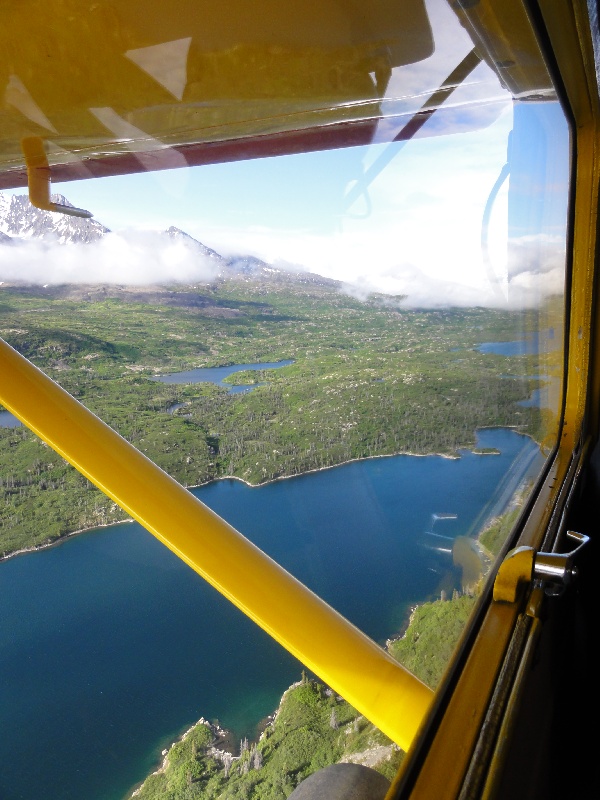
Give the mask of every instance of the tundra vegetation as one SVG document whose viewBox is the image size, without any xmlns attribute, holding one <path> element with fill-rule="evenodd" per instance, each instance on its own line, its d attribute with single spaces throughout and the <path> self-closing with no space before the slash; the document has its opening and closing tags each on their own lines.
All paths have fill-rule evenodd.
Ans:
<svg viewBox="0 0 600 800">
<path fill-rule="evenodd" d="M 255 485 L 360 458 L 401 453 L 437 453 L 455 455 L 458 448 L 473 448 L 477 427 L 510 425 L 542 442 L 555 430 L 556 418 L 549 410 L 516 405 L 542 384 L 536 376 L 559 374 L 552 354 L 509 357 L 478 352 L 478 343 L 525 337 L 541 323 L 537 315 L 485 309 L 447 310 L 402 310 L 402 299 L 374 295 L 363 301 L 342 293 L 334 282 L 301 281 L 284 275 L 270 279 L 230 279 L 213 285 L 137 291 L 108 287 L 98 290 L 12 286 L 0 288 L 0 335 L 85 405 L 185 486 L 198 485 L 225 476 L 235 476 Z M 0 555 L 51 543 L 71 532 L 124 519 L 126 514 L 24 427 L 0 428 Z M 288 360 L 294 364 L 278 369 L 232 374 L 230 383 L 257 384 L 251 392 L 233 393 L 215 384 L 170 384 L 157 381 L 156 376 L 201 367 Z"/>
</svg>

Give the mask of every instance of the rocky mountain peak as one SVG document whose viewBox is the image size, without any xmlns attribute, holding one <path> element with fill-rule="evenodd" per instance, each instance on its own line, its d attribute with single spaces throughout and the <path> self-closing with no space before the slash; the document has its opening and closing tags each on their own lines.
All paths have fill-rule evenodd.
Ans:
<svg viewBox="0 0 600 800">
<path fill-rule="evenodd" d="M 32 206 L 27 195 L 0 195 L 0 233 L 15 239 L 51 239 L 61 244 L 70 243 L 87 243 L 99 240 L 110 230 L 93 219 L 76 218 L 55 212 L 44 211 Z M 63 195 L 54 194 L 50 197 L 54 202 L 69 206 L 73 206 Z"/>
<path fill-rule="evenodd" d="M 266 262 L 254 256 L 246 255 L 241 255 L 237 256 L 233 256 L 227 259 L 226 263 L 227 271 L 246 276 L 254 276 L 268 274 L 279 271 L 274 268 Z"/>
<path fill-rule="evenodd" d="M 218 253 L 193 237 L 184 231 L 174 226 L 170 226 L 164 233 L 174 240 L 183 242 L 185 245 L 190 247 L 204 257 L 210 259 L 221 267 L 225 264 L 225 259 Z"/>
<path fill-rule="evenodd" d="M 54 212 L 43 211 L 31 205 L 27 194 L 11 195 L 0 193 L 0 246 L 9 244 L 18 245 L 24 241 L 45 240 L 58 244 L 77 243 L 81 245 L 101 240 L 111 230 L 93 219 L 85 219 Z M 246 281 L 267 280 L 283 281 L 298 280 L 305 283 L 316 277 L 318 283 L 328 280 L 300 270 L 296 273 L 279 269 L 252 255 L 240 255 L 225 257 L 174 225 L 159 234 L 183 244 L 198 256 L 212 261 L 221 279 L 241 278 Z M 71 202 L 61 194 L 52 194 L 52 200 L 58 204 L 72 206 Z"/>
</svg>

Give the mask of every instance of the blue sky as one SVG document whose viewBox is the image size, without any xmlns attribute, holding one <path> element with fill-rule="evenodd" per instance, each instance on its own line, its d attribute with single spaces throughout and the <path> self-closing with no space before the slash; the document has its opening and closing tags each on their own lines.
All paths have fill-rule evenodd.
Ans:
<svg viewBox="0 0 600 800">
<path fill-rule="evenodd" d="M 222 227 L 241 231 L 256 226 L 277 230 L 322 230 L 330 233 L 337 225 L 337 219 L 342 212 L 343 195 L 347 184 L 359 173 L 366 148 L 349 148 L 338 150 L 205 166 L 183 170 L 141 173 L 134 175 L 53 186 L 56 191 L 61 191 L 76 204 L 91 209 L 95 217 L 112 229 L 119 229 L 130 225 L 154 228 L 162 228 L 174 224 L 205 238 L 205 230 Z"/>
</svg>

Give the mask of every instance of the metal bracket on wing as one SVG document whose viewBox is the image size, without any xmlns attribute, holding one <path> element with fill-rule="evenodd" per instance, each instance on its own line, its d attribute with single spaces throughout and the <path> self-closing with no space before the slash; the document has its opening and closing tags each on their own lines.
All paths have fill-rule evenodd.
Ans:
<svg viewBox="0 0 600 800">
<path fill-rule="evenodd" d="M 520 587 L 537 579 L 543 583 L 546 594 L 559 596 L 577 576 L 577 567 L 574 562 L 576 557 L 582 548 L 589 540 L 588 536 L 575 531 L 567 531 L 567 537 L 577 543 L 576 548 L 567 554 L 537 552 L 532 547 L 519 547 L 509 552 L 500 566 L 494 584 L 493 597 L 494 601 L 514 603 L 517 599 Z"/>
<path fill-rule="evenodd" d="M 21 139 L 21 146 L 27 167 L 29 198 L 32 205 L 42 210 L 57 212 L 68 215 L 84 218 L 89 218 L 94 215 L 86 210 L 51 201 L 51 173 L 42 138 L 33 136 Z"/>
</svg>

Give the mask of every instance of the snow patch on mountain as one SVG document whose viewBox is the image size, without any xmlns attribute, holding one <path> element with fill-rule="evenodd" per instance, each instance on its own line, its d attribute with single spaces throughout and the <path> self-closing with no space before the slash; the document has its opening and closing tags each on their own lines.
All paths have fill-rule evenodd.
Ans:
<svg viewBox="0 0 600 800">
<path fill-rule="evenodd" d="M 74 217 L 57 212 L 44 211 L 32 206 L 27 195 L 16 195 L 10 196 L 0 195 L 0 232 L 12 238 L 27 240 L 32 239 L 50 240 L 60 244 L 71 243 L 88 243 L 99 240 L 108 233 L 109 229 L 94 220 Z M 64 195 L 55 194 L 51 196 L 53 202 L 73 207 Z"/>
<path fill-rule="evenodd" d="M 238 279 L 249 281 L 317 283 L 335 285 L 339 283 L 290 267 L 281 269 L 252 255 L 237 255 L 225 257 L 174 225 L 163 231 L 130 229 L 114 232 L 95 220 L 74 217 L 57 212 L 44 211 L 32 206 L 27 195 L 6 195 L 0 192 L 0 281 L 19 282 L 50 286 L 69 284 L 99 285 L 104 284 L 137 286 L 176 283 L 182 284 L 209 283 L 218 280 Z M 51 200 L 62 205 L 73 206 L 67 198 L 54 193 Z"/>
</svg>

